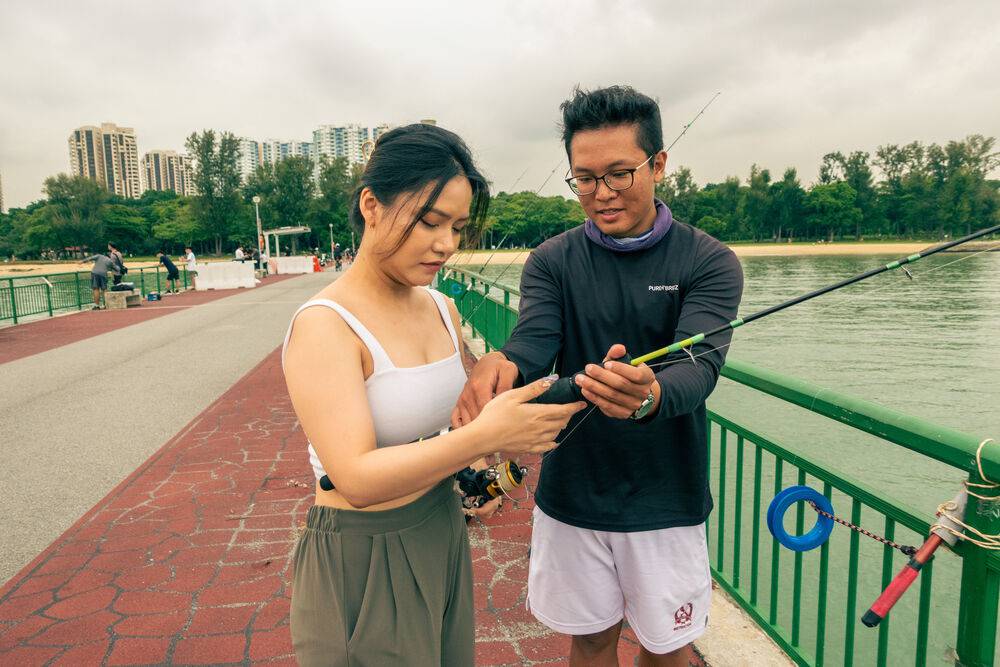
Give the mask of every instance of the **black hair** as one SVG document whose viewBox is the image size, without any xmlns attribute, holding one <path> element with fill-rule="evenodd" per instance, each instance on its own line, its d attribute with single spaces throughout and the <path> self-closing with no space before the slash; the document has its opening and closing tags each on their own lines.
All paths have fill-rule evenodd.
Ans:
<svg viewBox="0 0 1000 667">
<path fill-rule="evenodd" d="M 111 248 L 115 250 L 118 250 L 118 248 L 114 243 L 108 242 L 107 246 L 108 245 Z"/>
<path fill-rule="evenodd" d="M 364 232 L 364 221 L 360 206 L 361 193 L 367 186 L 382 205 L 391 206 L 401 194 L 413 196 L 430 184 L 434 184 L 429 197 L 408 223 L 399 240 L 388 254 L 394 253 L 405 241 L 418 221 L 432 208 L 446 184 L 457 175 L 468 179 L 472 189 L 472 203 L 465 235 L 467 240 L 476 234 L 487 214 L 490 198 L 488 182 L 475 165 L 469 148 L 457 134 L 433 125 L 418 123 L 392 129 L 380 136 L 369 158 L 354 193 L 350 217 L 351 221 L 359 231 Z"/>
<path fill-rule="evenodd" d="M 585 92 L 578 86 L 574 87 L 573 96 L 560 105 L 563 118 L 561 130 L 567 156 L 571 158 L 570 146 L 573 136 L 580 131 L 631 124 L 637 126 L 637 143 L 647 156 L 660 152 L 664 147 L 660 110 L 657 101 L 637 91 L 632 87 L 618 85 Z"/>
</svg>

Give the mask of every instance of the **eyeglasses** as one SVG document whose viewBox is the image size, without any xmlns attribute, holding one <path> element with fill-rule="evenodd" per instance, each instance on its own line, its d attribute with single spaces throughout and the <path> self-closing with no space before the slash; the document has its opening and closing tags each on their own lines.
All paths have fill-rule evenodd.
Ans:
<svg viewBox="0 0 1000 667">
<path fill-rule="evenodd" d="M 651 155 L 633 169 L 618 169 L 608 172 L 601 176 L 578 176 L 565 179 L 571 190 L 576 194 L 581 196 L 593 194 L 598 189 L 598 181 L 603 181 L 611 191 L 621 191 L 629 189 L 634 183 L 634 173 L 652 159 L 655 155 Z"/>
</svg>

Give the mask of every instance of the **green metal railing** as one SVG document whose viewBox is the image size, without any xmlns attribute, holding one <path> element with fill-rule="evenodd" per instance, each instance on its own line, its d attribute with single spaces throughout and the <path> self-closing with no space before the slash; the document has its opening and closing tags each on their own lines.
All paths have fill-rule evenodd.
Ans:
<svg viewBox="0 0 1000 667">
<path fill-rule="evenodd" d="M 55 273 L 31 276 L 0 278 L 0 322 L 9 321 L 14 324 L 27 317 L 45 314 L 51 316 L 59 312 L 71 309 L 80 310 L 92 304 L 92 293 L 90 285 L 90 271 Z M 158 267 L 130 268 L 122 281 L 134 283 L 144 297 L 151 292 L 161 292 L 167 288 L 166 271 Z M 179 285 L 186 289 L 189 284 L 188 272 L 185 267 L 180 269 Z"/>
<path fill-rule="evenodd" d="M 771 498 L 784 487 L 797 484 L 814 486 L 832 501 L 838 515 L 899 542 L 919 545 L 929 533 L 928 513 L 917 510 L 879 490 L 805 457 L 802 453 L 718 412 L 708 411 L 710 474 L 715 510 L 707 523 L 711 570 L 717 585 L 728 593 L 795 663 L 802 665 L 846 664 L 923 665 L 944 660 L 964 665 L 994 665 L 997 649 L 997 610 L 1000 597 L 1000 555 L 962 542 L 951 552 L 943 549 L 921 572 L 919 581 L 875 630 L 865 628 L 858 619 L 907 560 L 895 550 L 840 527 L 823 547 L 807 553 L 786 551 L 766 531 L 765 512 Z M 879 451 L 892 444 L 943 464 L 942 469 L 980 484 L 975 452 L 982 439 L 730 358 L 720 373 L 758 400 L 775 401 L 802 418 L 822 418 L 823 429 L 869 434 Z M 490 349 L 500 347 L 513 329 L 517 314 L 510 301 L 520 293 L 470 271 L 449 269 L 440 273 L 437 288 L 454 299 L 462 317 Z M 964 521 L 987 534 L 1000 533 L 1000 503 L 970 498 Z M 785 517 L 801 535 L 814 520 L 813 511 L 801 503 Z M 1000 479 L 1000 458 L 988 447 L 982 453 L 983 472 L 991 479 Z M 934 498 L 934 504 L 951 498 Z"/>
</svg>

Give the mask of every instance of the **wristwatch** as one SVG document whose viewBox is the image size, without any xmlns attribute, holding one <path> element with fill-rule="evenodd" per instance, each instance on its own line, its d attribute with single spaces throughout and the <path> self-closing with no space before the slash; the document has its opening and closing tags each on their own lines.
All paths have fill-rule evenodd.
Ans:
<svg viewBox="0 0 1000 667">
<path fill-rule="evenodd" d="M 631 420 L 639 420 L 647 416 L 651 410 L 655 401 L 655 397 L 651 388 L 647 396 L 640 405 L 629 417 Z"/>
</svg>

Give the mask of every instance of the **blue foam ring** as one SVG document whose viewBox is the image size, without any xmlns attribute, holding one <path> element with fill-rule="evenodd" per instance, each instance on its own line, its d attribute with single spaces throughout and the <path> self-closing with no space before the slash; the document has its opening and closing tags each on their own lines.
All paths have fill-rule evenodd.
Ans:
<svg viewBox="0 0 1000 667">
<path fill-rule="evenodd" d="M 450 288 L 450 290 L 453 296 L 459 296 L 464 290 L 464 286 L 458 283 L 453 283 Z"/>
<path fill-rule="evenodd" d="M 783 521 L 786 511 L 794 504 L 801 501 L 810 501 L 829 514 L 834 514 L 832 503 L 822 494 L 808 486 L 794 486 L 785 489 L 775 496 L 767 510 L 767 527 L 776 540 L 788 549 L 801 552 L 811 550 L 822 545 L 828 540 L 834 526 L 834 520 L 818 513 L 816 525 L 808 532 L 800 536 L 793 536 L 785 531 Z"/>
</svg>

